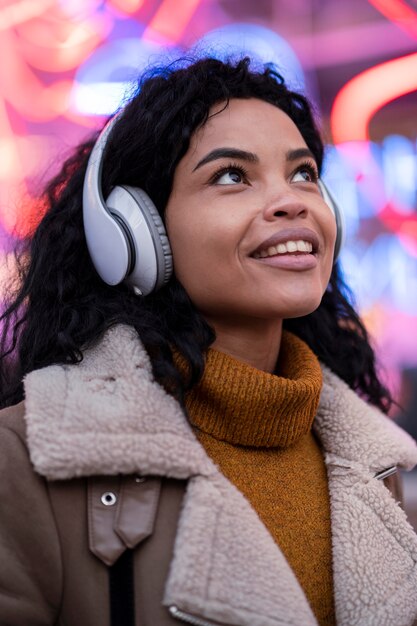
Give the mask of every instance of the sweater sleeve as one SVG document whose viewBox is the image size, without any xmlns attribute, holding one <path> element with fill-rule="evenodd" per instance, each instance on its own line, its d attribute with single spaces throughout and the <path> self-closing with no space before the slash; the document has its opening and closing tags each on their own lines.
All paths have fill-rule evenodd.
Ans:
<svg viewBox="0 0 417 626">
<path fill-rule="evenodd" d="M 19 428 L 24 431 L 23 419 L 16 411 L 17 406 L 0 412 L 0 624 L 10 626 L 51 626 L 56 623 L 61 599 L 62 575 L 59 541 L 45 481 L 32 468 L 24 439 L 19 432 Z"/>
</svg>

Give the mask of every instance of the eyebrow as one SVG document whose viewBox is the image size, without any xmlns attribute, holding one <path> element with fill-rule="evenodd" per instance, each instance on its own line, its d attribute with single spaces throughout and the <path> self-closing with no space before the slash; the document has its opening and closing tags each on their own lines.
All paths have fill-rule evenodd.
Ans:
<svg viewBox="0 0 417 626">
<path fill-rule="evenodd" d="M 289 161 L 295 161 L 301 158 L 310 158 L 316 162 L 316 159 L 313 153 L 307 148 L 300 148 L 296 149 L 287 151 L 286 156 L 286 160 Z"/>
<path fill-rule="evenodd" d="M 223 147 L 225 148 L 221 148 L 215 149 L 210 152 L 204 157 L 199 161 L 193 170 L 193 172 L 202 166 L 212 161 L 224 158 L 228 158 L 237 159 L 253 163 L 258 163 L 259 159 L 257 155 L 251 152 L 235 148 Z"/>
<path fill-rule="evenodd" d="M 193 172 L 202 166 L 219 159 L 226 158 L 240 159 L 241 160 L 253 163 L 258 163 L 259 159 L 257 155 L 251 152 L 235 148 L 224 147 L 222 148 L 214 149 L 199 161 L 193 170 Z M 310 158 L 315 161 L 316 161 L 314 154 L 307 148 L 299 148 L 297 149 L 289 150 L 286 154 L 286 160 L 291 162 L 303 158 Z"/>
</svg>

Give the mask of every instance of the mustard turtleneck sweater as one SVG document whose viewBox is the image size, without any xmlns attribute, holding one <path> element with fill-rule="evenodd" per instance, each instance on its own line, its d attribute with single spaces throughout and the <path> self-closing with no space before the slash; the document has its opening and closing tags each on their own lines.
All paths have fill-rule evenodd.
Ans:
<svg viewBox="0 0 417 626">
<path fill-rule="evenodd" d="M 224 474 L 247 498 L 283 552 L 304 590 L 320 626 L 335 626 L 332 579 L 330 514 L 326 472 L 320 447 L 311 430 L 318 405 L 322 382 L 320 366 L 314 354 L 302 340 L 284 330 L 282 339 L 276 375 L 263 372 L 214 349 L 209 349 L 204 376 L 199 384 L 186 397 L 186 407 L 198 438 L 208 454 Z"/>
</svg>

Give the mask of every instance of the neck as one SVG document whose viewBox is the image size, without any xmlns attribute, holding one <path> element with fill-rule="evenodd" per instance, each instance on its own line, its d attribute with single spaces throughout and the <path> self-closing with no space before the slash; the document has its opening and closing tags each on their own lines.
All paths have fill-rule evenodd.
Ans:
<svg viewBox="0 0 417 626">
<path fill-rule="evenodd" d="M 191 421 L 194 426 L 220 440 L 235 444 L 259 447 L 286 447 L 293 444 L 310 431 L 319 401 L 322 378 L 320 365 L 314 354 L 304 342 L 294 335 L 283 331 L 277 374 L 261 371 L 214 348 L 208 351 L 203 379 L 186 395 L 186 408 Z"/>
<path fill-rule="evenodd" d="M 237 324 L 235 319 L 218 321 L 207 319 L 208 323 L 215 329 L 216 339 L 212 347 L 261 371 L 272 373 L 275 369 L 279 354 L 282 334 L 282 320 L 267 321 L 262 319 L 253 321 L 247 324 Z"/>
</svg>

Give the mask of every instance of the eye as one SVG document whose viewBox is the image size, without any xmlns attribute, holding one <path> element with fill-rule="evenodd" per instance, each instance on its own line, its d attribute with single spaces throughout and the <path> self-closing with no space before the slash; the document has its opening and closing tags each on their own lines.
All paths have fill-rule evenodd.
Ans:
<svg viewBox="0 0 417 626">
<path fill-rule="evenodd" d="M 220 169 L 214 174 L 210 180 L 210 184 L 223 185 L 234 185 L 242 183 L 247 182 L 247 173 L 245 169 L 239 165 L 230 165 Z"/>
<path fill-rule="evenodd" d="M 317 183 L 319 177 L 317 168 L 315 164 L 308 162 L 302 164 L 298 166 L 296 170 L 292 176 L 292 182 L 306 182 Z"/>
</svg>

